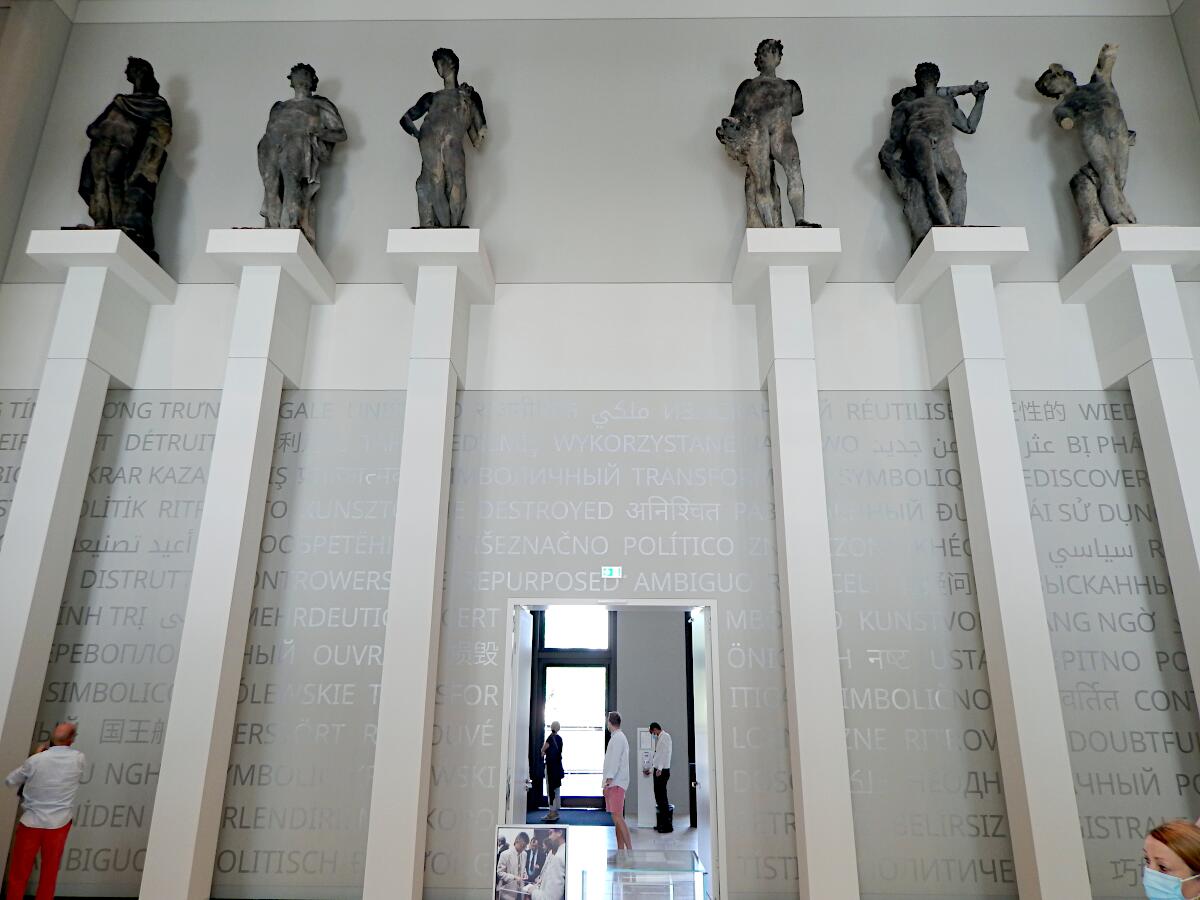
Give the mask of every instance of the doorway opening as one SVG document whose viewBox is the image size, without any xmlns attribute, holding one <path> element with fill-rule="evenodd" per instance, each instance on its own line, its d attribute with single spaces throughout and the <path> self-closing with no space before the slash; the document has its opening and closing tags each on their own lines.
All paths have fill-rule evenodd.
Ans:
<svg viewBox="0 0 1200 900">
<path fill-rule="evenodd" d="M 603 762 L 609 736 L 603 722 L 607 711 L 616 708 L 617 614 L 601 608 L 569 605 L 530 611 L 533 617 L 533 645 L 529 745 L 532 787 L 527 798 L 527 821 L 545 821 L 533 815 L 536 809 L 548 810 L 549 802 L 542 748 L 550 736 L 552 723 L 559 722 L 559 734 L 564 746 L 572 749 L 563 756 L 564 771 L 560 792 L 560 805 L 568 809 L 600 809 L 604 806 L 601 791 Z M 569 822 L 586 825 L 589 816 L 568 816 Z"/>
<path fill-rule="evenodd" d="M 721 798 L 718 679 L 713 653 L 715 622 L 710 606 L 675 600 L 600 601 L 591 598 L 513 599 L 509 603 L 509 629 L 504 690 L 503 753 L 499 821 L 515 825 L 542 826 L 551 813 L 542 751 L 555 721 L 562 741 L 563 776 L 557 822 L 570 826 L 601 825 L 587 841 L 613 847 L 612 818 L 603 810 L 603 761 L 609 737 L 604 718 L 609 710 L 619 710 L 629 747 L 629 777 L 623 814 L 632 834 L 634 851 L 652 851 L 664 860 L 672 854 L 695 854 L 707 873 L 706 895 L 719 898 L 723 806 Z M 671 744 L 669 772 L 654 776 L 655 750 L 665 750 Z M 663 805 L 664 821 L 658 807 L 664 790 L 674 816 Z M 661 726 L 652 735 L 651 722 Z"/>
</svg>

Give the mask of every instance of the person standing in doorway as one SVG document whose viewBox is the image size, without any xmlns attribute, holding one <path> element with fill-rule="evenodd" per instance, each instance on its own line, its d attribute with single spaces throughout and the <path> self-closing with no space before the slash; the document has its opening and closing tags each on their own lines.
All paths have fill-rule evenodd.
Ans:
<svg viewBox="0 0 1200 900">
<path fill-rule="evenodd" d="M 72 747 L 77 735 L 76 724 L 65 722 L 55 726 L 48 749 L 33 755 L 5 778 L 6 786 L 20 790 L 23 813 L 16 827 L 9 869 L 8 898 L 23 898 L 36 859 L 40 854 L 40 870 L 36 900 L 53 900 L 59 867 L 73 816 L 76 795 L 86 767 L 85 755 Z"/>
<path fill-rule="evenodd" d="M 627 739 L 621 729 L 621 717 L 619 712 L 613 711 L 607 714 L 607 726 L 610 736 L 603 763 L 604 793 L 605 805 L 612 818 L 616 833 L 617 850 L 632 849 L 630 832 L 623 815 L 625 795 L 629 785 L 629 747 Z"/>
<path fill-rule="evenodd" d="M 665 834 L 674 830 L 671 823 L 670 806 L 666 787 L 670 777 L 672 749 L 672 739 L 670 734 L 664 731 L 658 722 L 652 722 L 648 728 L 654 739 L 654 752 L 652 762 L 653 788 L 658 816 L 655 830 Z"/>
<path fill-rule="evenodd" d="M 563 740 L 559 733 L 561 724 L 554 720 L 551 724 L 551 733 L 544 742 L 541 752 L 544 759 L 549 811 L 545 819 L 546 822 L 557 822 L 560 816 L 561 800 L 561 787 L 564 776 L 563 759 Z"/>
</svg>

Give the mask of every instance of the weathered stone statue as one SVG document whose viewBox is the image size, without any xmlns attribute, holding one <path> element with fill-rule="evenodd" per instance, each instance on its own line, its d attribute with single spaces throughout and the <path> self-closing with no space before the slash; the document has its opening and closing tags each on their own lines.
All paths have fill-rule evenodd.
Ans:
<svg viewBox="0 0 1200 900">
<path fill-rule="evenodd" d="M 335 145 L 348 138 L 339 111 L 331 101 L 315 93 L 319 80 L 314 68 L 306 63 L 297 63 L 290 71 L 288 80 L 294 91 L 294 98 L 277 102 L 271 107 L 265 132 L 257 147 L 259 169 L 264 188 L 264 198 L 260 214 L 265 218 L 267 228 L 300 229 L 312 246 L 316 247 L 316 195 L 320 187 L 320 166 L 330 160 Z"/>
<path fill-rule="evenodd" d="M 1118 45 L 1106 44 L 1102 47 L 1090 83 L 1080 86 L 1072 73 L 1059 64 L 1052 64 L 1037 80 L 1036 89 L 1045 96 L 1059 101 L 1053 113 L 1059 127 L 1076 132 L 1088 161 L 1071 179 L 1070 186 L 1078 211 L 1082 228 L 1082 251 L 1085 256 L 1100 242 L 1112 225 L 1136 223 L 1136 218 L 1124 195 L 1130 148 L 1135 144 L 1136 133 L 1128 128 L 1112 78 Z"/>
<path fill-rule="evenodd" d="M 969 86 L 939 87 L 941 72 L 935 64 L 926 62 L 917 66 L 915 73 L 916 84 L 898 92 L 892 97 L 893 110 L 888 137 L 879 153 L 879 162 L 902 200 L 912 236 L 912 249 L 916 249 L 932 226 L 964 226 L 967 206 L 966 176 L 954 143 L 954 130 L 973 135 L 981 117 L 988 84 L 979 80 Z M 975 101 L 969 117 L 959 108 L 956 97 L 967 93 L 973 94 Z"/>
<path fill-rule="evenodd" d="M 745 189 L 748 227 L 779 227 L 783 225 L 780 194 L 775 172 L 775 162 L 779 163 L 786 178 L 788 196 L 796 226 L 818 227 L 804 219 L 805 193 L 798 147 L 793 133 L 791 120 L 804 112 L 801 89 L 795 81 L 778 77 L 776 71 L 782 59 L 783 43 L 776 39 L 765 39 L 757 46 L 754 63 L 760 74 L 739 84 L 729 116 L 724 118 L 715 133 L 729 156 L 746 168 Z"/>
<path fill-rule="evenodd" d="M 399 122 L 403 129 L 418 140 L 421 157 L 421 169 L 416 184 L 419 227 L 462 227 L 467 198 L 464 136 L 478 149 L 486 140 L 487 126 L 480 95 L 468 84 L 458 82 L 459 59 L 452 49 L 438 48 L 432 55 L 434 67 L 444 83 L 443 90 L 424 94 Z M 423 117 L 424 121 L 419 127 L 415 121 Z"/>
<path fill-rule="evenodd" d="M 159 93 L 159 86 L 150 62 L 130 56 L 125 73 L 133 88 L 133 93 L 116 95 L 106 109 L 86 130 L 92 144 L 83 162 L 78 193 L 88 205 L 89 214 L 96 228 L 122 230 L 157 262 L 152 220 L 158 182 L 167 157 L 166 148 L 172 138 L 172 116 L 167 102 Z"/>
</svg>

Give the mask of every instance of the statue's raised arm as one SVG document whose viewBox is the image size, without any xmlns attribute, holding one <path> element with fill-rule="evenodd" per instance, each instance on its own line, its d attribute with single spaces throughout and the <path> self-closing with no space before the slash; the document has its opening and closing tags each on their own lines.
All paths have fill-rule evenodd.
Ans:
<svg viewBox="0 0 1200 900">
<path fill-rule="evenodd" d="M 975 96 L 975 104 L 969 116 L 963 113 L 955 98 L 960 92 L 959 87 L 943 88 L 939 86 L 941 74 L 937 65 L 926 61 L 917 66 L 914 74 L 915 84 L 893 94 L 889 133 L 879 154 L 879 161 L 901 199 L 915 250 L 933 226 L 960 226 L 965 224 L 967 203 L 966 176 L 954 142 L 955 131 L 973 135 L 977 130 L 988 85 L 981 81 L 974 82 L 968 92 Z"/>
<path fill-rule="evenodd" d="M 1053 114 L 1057 125 L 1077 135 L 1086 161 L 1070 180 L 1070 187 L 1079 215 L 1082 233 L 1082 251 L 1086 256 L 1114 225 L 1136 223 L 1136 218 L 1124 194 L 1130 154 L 1136 136 L 1127 125 L 1119 97 L 1112 80 L 1118 46 L 1107 42 L 1101 49 L 1092 78 L 1087 84 L 1079 85 L 1075 75 L 1058 63 L 1051 64 L 1034 84 L 1040 93 L 1057 102 Z"/>
</svg>

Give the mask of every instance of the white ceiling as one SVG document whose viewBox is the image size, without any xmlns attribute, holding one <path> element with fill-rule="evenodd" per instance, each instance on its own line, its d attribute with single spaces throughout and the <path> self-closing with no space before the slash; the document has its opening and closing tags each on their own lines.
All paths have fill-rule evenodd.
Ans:
<svg viewBox="0 0 1200 900">
<path fill-rule="evenodd" d="M 913 17 L 932 16 L 1109 16 L 1170 15 L 1184 0 L 907 0 L 899 13 L 896 0 L 660 0 L 650 3 L 645 0 L 456 0 L 452 3 L 427 0 L 200 0 L 55 0 L 73 20 L 83 23 L 164 22 L 372 20 L 430 20 L 708 18 Z"/>
</svg>

